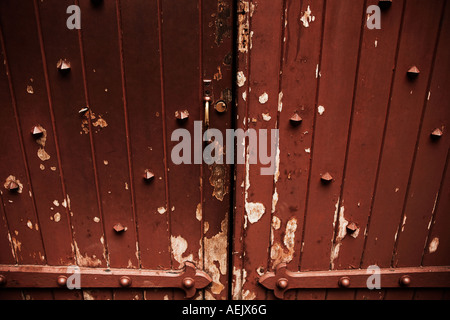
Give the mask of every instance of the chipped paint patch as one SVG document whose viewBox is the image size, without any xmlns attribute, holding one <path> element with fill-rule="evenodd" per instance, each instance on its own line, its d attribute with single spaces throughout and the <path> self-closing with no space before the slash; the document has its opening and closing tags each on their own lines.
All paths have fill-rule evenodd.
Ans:
<svg viewBox="0 0 450 320">
<path fill-rule="evenodd" d="M 57 212 L 53 215 L 53 219 L 55 222 L 59 222 L 61 220 L 61 216 L 59 212 Z"/>
<path fill-rule="evenodd" d="M 99 259 L 94 255 L 90 258 L 86 252 L 84 256 L 80 253 L 80 251 L 76 241 L 74 241 L 75 253 L 77 261 L 78 266 L 83 267 L 100 267 L 102 264 L 101 260 Z"/>
<path fill-rule="evenodd" d="M 203 220 L 202 219 L 202 206 L 200 202 L 197 206 L 196 211 L 196 219 L 199 221 Z"/>
<path fill-rule="evenodd" d="M 295 241 L 295 233 L 297 229 L 297 219 L 294 217 L 289 220 L 286 225 L 284 238 L 283 241 L 283 245 L 277 242 L 272 245 L 270 254 L 272 261 L 272 267 L 284 262 L 288 263 L 293 260 Z M 272 223 L 273 226 L 273 220 Z"/>
<path fill-rule="evenodd" d="M 165 213 L 166 212 L 166 208 L 164 207 L 159 207 L 157 210 L 160 215 L 161 213 L 161 215 Z"/>
<path fill-rule="evenodd" d="M 32 230 L 33 229 L 33 225 L 31 221 L 29 219 L 27 222 L 27 227 Z"/>
<path fill-rule="evenodd" d="M 186 261 L 193 261 L 193 255 L 191 254 L 186 257 L 183 257 L 183 254 L 186 252 L 188 245 L 187 241 L 182 237 L 180 236 L 176 236 L 178 237 L 171 236 L 171 246 L 173 258 L 180 264 L 180 266 Z"/>
<path fill-rule="evenodd" d="M 280 92 L 278 96 L 278 111 L 281 112 L 283 107 L 283 101 L 282 103 L 283 97 L 283 92 Z"/>
<path fill-rule="evenodd" d="M 240 87 L 244 86 L 245 82 L 246 82 L 246 78 L 243 71 L 239 71 L 237 74 L 237 85 Z M 245 101 L 245 98 L 244 99 Z"/>
<path fill-rule="evenodd" d="M 304 27 L 307 28 L 309 27 L 311 22 L 315 21 L 315 16 L 312 15 L 312 12 L 310 7 L 308 4 L 308 7 L 306 11 L 305 11 L 303 15 L 300 19 L 300 20 L 303 24 Z"/>
<path fill-rule="evenodd" d="M 276 187 L 275 188 L 272 198 L 272 211 L 270 212 L 274 213 L 276 209 L 276 206 L 278 202 L 279 196 L 278 198 L 278 193 Z"/>
<path fill-rule="evenodd" d="M 84 289 L 83 291 L 82 289 L 83 295 L 83 299 L 86 300 L 95 300 L 93 293 L 92 295 L 92 290 L 90 290 Z"/>
<path fill-rule="evenodd" d="M 14 250 L 14 252 L 16 252 L 21 251 L 21 247 L 22 243 L 14 237 L 12 237 L 12 242 Z"/>
<path fill-rule="evenodd" d="M 245 102 L 247 98 L 247 91 L 245 91 L 242 93 L 242 97 Z M 239 115 L 236 116 L 239 117 Z"/>
<path fill-rule="evenodd" d="M 322 114 L 326 111 L 325 110 L 324 106 L 319 105 L 321 106 L 318 107 L 318 111 L 319 115 L 324 115 Z"/>
<path fill-rule="evenodd" d="M 254 223 L 258 222 L 264 214 L 265 212 L 265 208 L 263 204 L 261 203 L 255 203 L 251 202 L 245 204 L 245 208 L 247 215 L 248 221 L 253 224 Z"/>
<path fill-rule="evenodd" d="M 429 247 L 428 249 L 430 254 L 436 252 L 438 248 L 439 244 L 439 238 L 436 237 L 430 242 Z"/>
<path fill-rule="evenodd" d="M 330 263 L 331 269 L 334 269 L 334 262 L 337 257 L 338 257 L 340 249 L 341 244 L 342 246 L 342 241 L 345 237 L 347 235 L 347 231 L 346 228 L 349 222 L 345 219 L 344 214 L 345 209 L 344 206 L 339 207 L 338 208 L 340 199 L 338 199 L 336 203 L 336 208 L 333 223 L 333 228 L 335 231 L 335 223 L 338 222 L 338 226 L 336 238 L 335 242 L 333 244 L 331 251 L 330 259 Z M 339 220 L 337 220 L 337 217 L 339 213 Z"/>
<path fill-rule="evenodd" d="M 238 48 L 239 52 L 246 53 L 248 52 L 249 36 L 249 22 L 245 14 L 243 15 L 238 15 Z M 239 3 L 239 7 L 240 11 L 249 12 L 249 2 L 247 1 L 243 1 Z"/>
<path fill-rule="evenodd" d="M 401 231 L 402 232 L 404 232 L 404 230 L 406 223 L 407 218 L 405 215 L 402 222 Z"/>
<path fill-rule="evenodd" d="M 60 205 L 58 200 L 54 200 L 53 203 L 55 206 L 59 206 Z"/>
<path fill-rule="evenodd" d="M 221 223 L 221 231 L 217 234 L 211 238 L 204 238 L 204 249 L 205 267 L 207 270 L 213 281 L 211 288 L 211 292 L 214 294 L 220 294 L 225 287 L 220 281 L 221 275 L 226 275 L 227 269 L 227 260 L 228 256 L 227 252 L 228 244 L 227 238 L 228 218 L 227 214 L 224 219 Z"/>
<path fill-rule="evenodd" d="M 94 217 L 93 220 L 94 222 L 99 223 L 100 222 L 100 218 L 96 217 Z"/>
<path fill-rule="evenodd" d="M 237 269 L 236 266 L 233 266 L 233 274 L 234 278 L 232 284 L 232 290 L 233 300 L 241 300 L 242 298 L 242 294 L 241 294 L 243 283 L 242 271 L 241 269 Z"/>
<path fill-rule="evenodd" d="M 268 103 L 267 102 L 269 98 L 268 94 L 265 92 L 259 96 L 259 102 L 262 104 Z"/>
<path fill-rule="evenodd" d="M 39 148 L 37 154 L 37 155 L 41 161 L 46 161 L 50 159 L 50 155 L 46 152 L 44 148 Z"/>
<path fill-rule="evenodd" d="M 262 117 L 264 121 L 270 121 L 271 119 L 271 117 L 269 113 L 262 113 Z"/>
<path fill-rule="evenodd" d="M 228 188 L 226 185 L 226 169 L 225 165 L 221 164 L 213 163 L 215 164 L 210 165 L 209 168 L 211 170 L 211 174 L 209 180 L 210 184 L 214 187 L 213 194 L 212 194 L 217 200 L 222 201 L 223 201 L 224 197 L 228 192 Z"/>
<path fill-rule="evenodd" d="M 311 154 L 311 149 L 310 148 L 306 148 L 305 151 L 305 152 L 309 154 L 310 152 Z"/>
<path fill-rule="evenodd" d="M 254 292 L 249 291 L 251 290 L 247 290 L 242 292 L 242 299 L 245 300 L 255 300 L 256 298 L 256 293 Z"/>
</svg>

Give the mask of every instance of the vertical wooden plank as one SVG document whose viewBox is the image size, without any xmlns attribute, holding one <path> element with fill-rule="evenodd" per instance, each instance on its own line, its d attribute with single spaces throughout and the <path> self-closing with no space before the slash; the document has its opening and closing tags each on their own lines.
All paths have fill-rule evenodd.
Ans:
<svg viewBox="0 0 450 320">
<path fill-rule="evenodd" d="M 107 267 L 107 261 L 101 213 L 99 211 L 89 135 L 84 132 L 87 128 L 85 114 L 80 114 L 79 110 L 87 106 L 87 98 L 84 91 L 83 66 L 80 54 L 78 34 L 77 30 L 71 30 L 64 26 L 68 17 L 65 13 L 69 5 L 73 4 L 73 1 L 63 1 L 52 0 L 43 2 L 38 2 L 39 12 L 50 85 L 56 126 L 60 143 L 62 171 L 64 172 L 65 186 L 67 198 L 59 202 L 59 206 L 53 209 L 67 207 L 70 212 L 76 259 L 79 266 L 94 267 Z M 61 74 L 55 66 L 60 59 L 67 59 L 71 65 L 71 70 L 66 74 Z M 45 170 L 55 175 L 54 168 L 46 168 Z"/>
<path fill-rule="evenodd" d="M 13 264 L 17 263 L 15 252 L 13 245 L 11 236 L 8 225 L 4 209 L 3 197 L 0 195 L 0 253 L 1 251 L 0 260 L 0 264 Z"/>
<path fill-rule="evenodd" d="M 287 1 L 285 6 L 284 41 L 279 99 L 278 104 L 279 117 L 278 121 L 279 133 L 279 176 L 275 186 L 272 208 L 271 243 L 270 255 L 271 259 L 270 269 L 282 262 L 287 262 L 290 269 L 297 272 L 300 253 L 308 182 L 310 165 L 310 156 L 316 104 L 317 86 L 319 79 L 319 71 L 324 11 L 324 1 Z M 296 112 L 302 119 L 301 124 L 295 125 L 289 120 Z M 285 299 L 294 299 L 297 291 L 288 291 L 285 295 Z M 289 226 L 290 233 L 285 232 Z M 292 241 L 287 239 L 292 236 Z"/>
<path fill-rule="evenodd" d="M 357 289 L 355 295 L 355 300 L 384 300 L 386 292 L 385 288 L 380 290 L 375 289 L 371 290 L 367 289 Z"/>
<path fill-rule="evenodd" d="M 341 201 L 343 209 L 343 224 L 355 223 L 358 229 L 350 235 L 343 225 L 340 246 L 334 261 L 334 269 L 342 269 L 359 268 L 364 247 L 365 231 L 369 217 L 377 172 L 378 160 L 382 144 L 383 134 L 393 73 L 392 65 L 395 65 L 398 40 L 404 5 L 404 1 L 395 1 L 388 10 L 382 10 L 381 29 L 369 29 L 365 25 L 362 40 L 361 51 L 355 93 L 350 136 L 348 144 L 346 167 Z M 368 0 L 366 6 L 379 4 L 377 0 Z"/>
<path fill-rule="evenodd" d="M 119 290 L 114 290 L 113 296 L 113 300 L 143 300 L 144 296 L 143 292 L 142 290 L 128 289 L 121 289 Z M 159 292 L 157 293 L 161 293 L 163 292 Z"/>
<path fill-rule="evenodd" d="M 308 197 L 301 264 L 301 270 L 326 270 L 334 267 L 334 260 L 339 249 L 339 228 L 344 212 L 343 206 L 340 200 L 340 190 L 342 182 L 346 148 L 352 105 L 359 46 L 359 42 L 365 8 L 363 8 L 364 1 L 327 1 L 323 41 L 322 60 L 320 68 L 321 75 L 317 109 L 318 114 L 314 130 L 314 144 L 312 148 L 312 156 L 311 177 L 309 185 L 310 192 Z M 321 181 L 321 176 L 329 172 L 334 180 L 326 184 Z M 339 84 L 336 83 L 336 77 L 339 77 Z M 338 240 L 333 242 L 334 237 Z"/>
<path fill-rule="evenodd" d="M 422 264 L 425 266 L 446 265 L 450 265 L 450 236 L 448 233 L 448 227 L 450 224 L 450 218 L 448 213 L 450 210 L 450 171 L 449 167 L 450 159 L 450 152 L 447 156 L 446 168 L 442 180 L 442 184 L 437 201 L 434 215 L 434 219 L 430 227 L 430 233 L 428 237 L 428 240 L 424 249 Z"/>
<path fill-rule="evenodd" d="M 23 291 L 23 293 L 25 300 L 54 300 L 53 294 L 53 290 L 49 289 L 35 288 L 28 288 Z"/>
<path fill-rule="evenodd" d="M 200 82 L 201 78 L 199 60 L 200 49 L 199 42 L 200 37 L 199 20 L 199 1 L 187 1 L 182 5 L 175 5 L 170 1 L 162 1 L 162 40 L 164 92 L 166 131 L 166 138 L 168 142 L 167 157 L 171 156 L 172 149 L 180 142 L 171 140 L 172 133 L 177 129 L 186 129 L 192 138 L 190 145 L 194 143 L 194 121 L 201 120 L 201 112 L 203 103 L 200 91 Z M 201 199 L 200 165 L 188 164 L 175 165 L 171 158 L 168 158 L 168 178 L 170 208 L 166 208 L 170 218 L 170 223 L 169 227 L 171 240 L 172 268 L 180 268 L 185 261 L 191 261 L 201 268 L 202 261 L 201 257 L 202 253 L 201 242 L 202 235 L 201 224 L 196 217 L 197 207 Z M 175 116 L 175 111 L 189 110 L 189 118 L 183 121 L 177 120 Z M 178 290 L 173 294 L 176 299 L 183 299 L 183 293 Z"/>
<path fill-rule="evenodd" d="M 412 300 L 414 295 L 414 289 L 386 289 L 385 295 L 384 296 L 384 300 Z"/>
<path fill-rule="evenodd" d="M 166 193 L 166 166 L 167 156 L 165 151 L 161 91 L 159 32 L 158 20 L 160 15 L 157 2 L 141 1 L 120 1 L 123 36 L 123 52 L 125 71 L 125 84 L 127 96 L 127 104 L 131 146 L 133 177 L 132 185 L 135 193 L 135 205 L 139 234 L 139 249 L 142 268 L 149 269 L 170 268 L 170 260 L 168 222 L 168 201 Z M 161 299 L 166 295 L 172 297 L 172 290 L 146 290 L 145 299 Z M 144 181 L 145 170 L 149 170 L 156 176 L 150 181 Z M 144 14 L 146 19 L 138 18 Z"/>
<path fill-rule="evenodd" d="M 235 88 L 235 128 L 247 129 L 248 125 L 246 120 L 248 116 L 248 103 L 247 99 L 249 84 L 248 80 L 250 73 L 250 64 L 248 50 L 249 45 L 248 41 L 250 22 L 250 1 L 239 0 L 237 3 L 235 24 L 236 48 L 235 67 L 236 71 Z M 246 272 L 244 268 L 244 258 L 245 242 L 243 241 L 245 233 L 244 225 L 245 223 L 245 210 L 246 168 L 245 164 L 236 162 L 235 168 L 234 197 L 233 224 L 232 255 L 231 259 L 233 268 L 232 285 L 231 292 L 233 300 L 241 300 L 243 292 L 242 286 L 246 279 Z M 236 154 L 236 160 L 240 157 L 244 157 L 247 152 L 247 141 L 238 141 L 236 138 L 236 148 L 240 143 L 244 148 L 244 155 Z"/>
<path fill-rule="evenodd" d="M 249 129 L 255 130 L 258 137 L 258 143 L 262 136 L 260 129 L 267 129 L 267 135 L 268 155 L 275 151 L 269 148 L 278 141 L 271 141 L 271 129 L 276 129 L 278 106 L 280 65 L 282 41 L 283 1 L 278 1 L 274 3 L 251 2 L 249 8 L 251 19 L 248 37 L 249 44 L 247 48 L 251 65 L 249 70 L 247 100 L 248 98 L 248 112 L 246 120 Z M 258 158 L 257 164 L 250 163 L 248 155 L 246 161 L 246 181 L 244 197 L 245 206 L 244 235 L 245 246 L 243 254 L 245 255 L 243 269 L 247 278 L 243 284 L 242 299 L 264 299 L 267 291 L 257 284 L 257 279 L 260 273 L 268 268 L 270 237 L 271 213 L 274 181 L 278 175 L 261 175 L 261 169 L 269 167 L 260 163 L 258 154 L 254 153 L 250 158 Z M 276 164 L 272 163 L 276 171 Z"/>
<path fill-rule="evenodd" d="M 47 90 L 46 73 L 39 29 L 36 23 L 35 8 L 32 1 L 25 2 L 20 7 L 12 1 L 2 1 L 0 11 L 4 38 L 16 103 L 30 175 L 34 187 L 31 193 L 35 200 L 39 221 L 38 225 L 42 235 L 47 263 L 54 265 L 66 265 L 74 262 L 72 244 L 68 210 L 64 208 L 56 208 L 55 202 L 63 202 L 65 197 L 59 176 L 60 172 L 59 163 L 59 152 L 54 130 L 52 115 L 52 103 L 50 94 Z M 39 123 L 46 131 L 41 138 L 37 140 L 31 136 L 30 129 Z M 56 167 L 56 172 L 42 169 Z M 35 229 L 37 221 L 30 220 Z M 39 256 L 44 259 L 43 252 Z M 30 60 L 36 62 L 30 64 Z M 54 241 L 55 237 L 59 241 Z"/>
<path fill-rule="evenodd" d="M 431 137 L 431 132 L 437 128 L 444 130 L 450 127 L 450 108 L 442 101 L 448 101 L 450 97 L 448 90 L 444 90 L 445 83 L 450 83 L 450 76 L 448 72 L 450 68 L 449 54 L 450 50 L 450 44 L 447 40 L 450 36 L 450 5 L 446 4 L 444 22 L 442 25 L 431 77 L 429 90 L 423 100 L 426 108 L 423 117 L 412 174 L 410 181 L 404 212 L 404 222 L 398 236 L 398 242 L 394 259 L 394 265 L 398 267 L 409 266 L 417 266 L 421 264 L 424 249 L 438 199 L 443 175 L 450 143 L 450 138 L 447 133 L 438 141 Z"/>
<path fill-rule="evenodd" d="M 139 258 L 136 246 L 136 228 L 131 197 L 126 128 L 126 123 L 124 113 L 124 100 L 121 76 L 121 62 L 118 36 L 117 13 L 116 3 L 111 1 L 105 2 L 98 6 L 93 5 L 90 1 L 80 1 L 80 7 L 83 14 L 83 25 L 81 29 L 86 71 L 86 78 L 88 90 L 91 124 L 90 128 L 94 143 L 95 159 L 99 182 L 99 187 L 105 232 L 105 241 L 107 245 L 111 267 L 122 267 L 135 268 L 139 266 Z M 112 228 L 119 223 L 127 229 L 122 232 L 117 232 Z"/>
<path fill-rule="evenodd" d="M 226 141 L 226 130 L 232 128 L 232 91 L 233 73 L 232 66 L 233 58 L 232 25 L 233 17 L 232 13 L 233 7 L 232 0 L 218 0 L 216 1 L 201 1 L 201 29 L 202 35 L 201 42 L 202 50 L 201 54 L 202 72 L 203 79 L 212 80 L 211 88 L 212 98 L 209 113 L 209 128 L 220 131 L 224 139 L 222 147 L 226 151 L 228 144 L 233 144 L 233 141 Z M 200 213 L 196 217 L 203 225 L 203 249 L 204 269 L 213 278 L 213 284 L 205 290 L 205 299 L 227 299 L 229 290 L 228 278 L 229 268 L 228 264 L 229 240 L 230 198 L 233 191 L 233 174 L 231 170 L 232 166 L 226 161 L 226 152 L 223 152 L 223 164 L 202 164 L 202 186 L 203 190 L 202 203 L 199 203 L 197 209 Z M 220 100 L 227 105 L 227 109 L 224 113 L 217 111 L 215 107 Z"/>
<path fill-rule="evenodd" d="M 439 0 L 429 3 L 413 0 L 407 2 L 404 15 L 403 31 L 400 43 L 399 52 L 389 112 L 389 116 L 386 128 L 378 178 L 363 260 L 363 267 L 373 264 L 383 267 L 391 266 L 394 244 L 397 238 L 397 231 L 401 232 L 404 221 L 401 214 L 406 194 L 412 161 L 422 114 L 423 103 L 428 83 L 433 53 L 429 48 L 435 48 L 437 30 L 438 30 L 443 2 Z M 409 79 L 406 74 L 412 65 L 417 65 L 421 72 L 418 78 L 414 80 Z"/>
<path fill-rule="evenodd" d="M 23 295 L 22 290 L 18 289 L 1 289 L 0 292 L 0 300 L 24 300 L 24 296 Z"/>
</svg>

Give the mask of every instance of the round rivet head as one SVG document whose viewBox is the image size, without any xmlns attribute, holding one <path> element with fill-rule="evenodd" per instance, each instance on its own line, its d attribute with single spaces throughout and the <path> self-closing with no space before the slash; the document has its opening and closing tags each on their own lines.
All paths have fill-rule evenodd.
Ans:
<svg viewBox="0 0 450 320">
<path fill-rule="evenodd" d="M 217 112 L 222 113 L 227 111 L 227 104 L 222 100 L 220 100 L 216 102 L 214 107 Z"/>
<path fill-rule="evenodd" d="M 410 285 L 411 284 L 411 280 L 410 276 L 406 275 L 405 275 L 401 277 L 399 281 L 400 285 L 406 287 Z"/>
<path fill-rule="evenodd" d="M 6 277 L 2 275 L 0 275 L 0 286 L 4 286 L 5 285 L 7 281 L 6 282 Z"/>
<path fill-rule="evenodd" d="M 182 284 L 185 288 L 189 289 L 193 287 L 195 283 L 194 279 L 190 278 L 191 277 L 187 277 L 183 279 Z"/>
<path fill-rule="evenodd" d="M 288 280 L 284 278 L 280 278 L 277 282 L 276 284 L 279 289 L 283 289 L 282 290 L 287 288 L 288 286 Z"/>
<path fill-rule="evenodd" d="M 57 284 L 61 287 L 66 286 L 67 282 L 67 277 L 62 275 L 58 277 L 57 280 Z"/>
<path fill-rule="evenodd" d="M 340 278 L 338 283 L 340 287 L 344 288 L 348 288 L 350 285 L 350 279 L 347 277 L 343 277 L 341 278 Z"/>
<path fill-rule="evenodd" d="M 119 281 L 120 285 L 123 287 L 128 287 L 130 286 L 132 282 L 131 278 L 130 278 L 127 276 L 122 276 Z"/>
</svg>

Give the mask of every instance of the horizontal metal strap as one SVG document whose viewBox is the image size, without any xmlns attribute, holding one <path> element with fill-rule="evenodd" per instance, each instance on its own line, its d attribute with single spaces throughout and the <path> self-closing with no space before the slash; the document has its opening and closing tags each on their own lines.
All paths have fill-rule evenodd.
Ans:
<svg viewBox="0 0 450 320">
<path fill-rule="evenodd" d="M 109 269 L 78 267 L 74 266 L 48 266 L 26 265 L 0 265 L 0 288 L 77 288 L 121 288 L 125 287 L 134 288 L 179 288 L 185 291 L 187 298 L 192 298 L 198 289 L 202 289 L 209 285 L 212 281 L 209 275 L 203 271 L 196 268 L 194 264 L 190 262 L 185 262 L 184 267 L 179 270 L 157 270 L 135 269 L 125 269 L 113 268 Z"/>
<path fill-rule="evenodd" d="M 446 288 L 450 287 L 450 266 L 426 267 L 398 268 L 388 268 L 382 269 L 375 266 L 367 269 L 328 271 L 318 271 L 296 272 L 289 271 L 286 264 L 282 263 L 277 266 L 274 272 L 269 272 L 263 275 L 259 279 L 259 283 L 266 288 L 274 291 L 275 296 L 280 299 L 284 299 L 284 294 L 287 290 L 296 289 L 321 289 L 344 288 L 367 288 L 372 289 L 377 287 L 382 288 L 400 288 L 404 287 L 417 288 Z"/>
</svg>

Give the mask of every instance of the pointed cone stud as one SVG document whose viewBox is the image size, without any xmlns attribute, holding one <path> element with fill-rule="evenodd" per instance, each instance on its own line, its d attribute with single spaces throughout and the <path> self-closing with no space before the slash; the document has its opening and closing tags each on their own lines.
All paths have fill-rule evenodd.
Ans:
<svg viewBox="0 0 450 320">
<path fill-rule="evenodd" d="M 297 112 L 295 112 L 290 119 L 290 123 L 293 125 L 299 125 L 303 120 L 299 115 Z"/>
<path fill-rule="evenodd" d="M 409 78 L 414 79 L 420 74 L 420 70 L 415 66 L 413 66 L 408 70 L 407 74 Z"/>
<path fill-rule="evenodd" d="M 151 181 L 154 177 L 154 172 L 153 174 L 150 170 L 146 169 L 144 173 L 144 177 L 143 175 L 144 180 L 149 181 Z"/>
<path fill-rule="evenodd" d="M 432 131 L 431 136 L 434 139 L 438 139 L 442 137 L 443 136 L 443 132 L 440 128 L 436 128 L 436 129 Z"/>
<path fill-rule="evenodd" d="M 346 227 L 348 233 L 353 234 L 358 228 L 357 224 L 353 222 L 350 222 Z"/>
<path fill-rule="evenodd" d="M 60 59 L 57 63 L 57 69 L 61 72 L 66 72 L 70 71 L 71 67 L 71 66 L 70 62 L 65 59 Z"/>
<path fill-rule="evenodd" d="M 184 120 L 188 118 L 189 116 L 189 112 L 186 110 L 178 110 L 180 111 L 176 111 L 175 114 L 176 119 L 180 120 Z"/>
<path fill-rule="evenodd" d="M 324 183 L 329 183 L 334 180 L 333 179 L 333 178 L 330 173 L 327 172 L 321 176 L 321 181 Z"/>
<path fill-rule="evenodd" d="M 38 125 L 34 126 L 31 130 L 31 134 L 35 137 L 39 137 L 42 136 L 45 130 L 42 126 Z"/>
<path fill-rule="evenodd" d="M 11 180 L 7 185 L 7 189 L 14 192 L 14 191 L 18 191 L 20 186 L 19 185 L 16 181 Z"/>
<path fill-rule="evenodd" d="M 118 224 L 114 225 L 113 229 L 114 229 L 116 233 L 120 233 L 127 230 L 126 229 L 121 223 L 120 223 L 116 223 Z"/>
<path fill-rule="evenodd" d="M 381 10 L 386 10 L 390 8 L 392 4 L 392 0 L 379 0 L 378 6 L 379 6 Z"/>
</svg>

